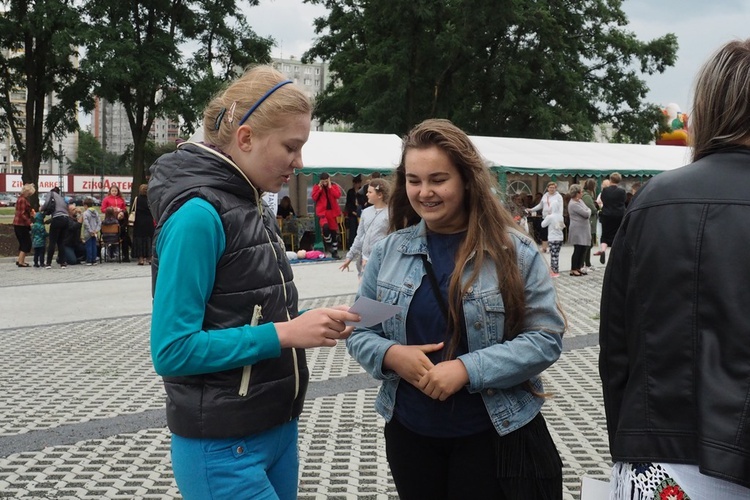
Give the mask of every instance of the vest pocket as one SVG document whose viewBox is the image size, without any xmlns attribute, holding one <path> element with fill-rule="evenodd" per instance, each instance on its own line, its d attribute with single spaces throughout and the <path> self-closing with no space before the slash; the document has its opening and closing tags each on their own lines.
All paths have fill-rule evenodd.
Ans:
<svg viewBox="0 0 750 500">
<path fill-rule="evenodd" d="M 243 367 L 242 375 L 241 379 L 239 392 L 239 396 L 243 397 L 247 395 L 249 387 L 250 380 L 252 369 L 252 365 L 248 365 Z M 257 326 L 259 323 L 259 321 L 262 317 L 262 305 L 255 305 L 253 311 L 252 320 L 251 318 L 250 326 Z"/>
</svg>

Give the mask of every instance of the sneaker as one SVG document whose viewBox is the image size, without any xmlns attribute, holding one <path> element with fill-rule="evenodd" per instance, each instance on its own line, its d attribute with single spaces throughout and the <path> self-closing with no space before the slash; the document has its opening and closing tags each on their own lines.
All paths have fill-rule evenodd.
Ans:
<svg viewBox="0 0 750 500">
<path fill-rule="evenodd" d="M 551 272 L 550 275 L 551 278 L 557 278 L 561 275 L 560 274 L 555 272 Z"/>
<path fill-rule="evenodd" d="M 331 258 L 335 260 L 340 260 L 341 258 L 338 253 L 339 252 L 335 251 L 331 253 Z"/>
<path fill-rule="evenodd" d="M 45 269 L 50 269 L 52 268 L 51 265 L 47 265 L 46 264 Z"/>
<path fill-rule="evenodd" d="M 86 265 L 87 266 L 91 266 L 94 265 L 90 262 L 87 262 Z"/>
<path fill-rule="evenodd" d="M 40 265 L 35 263 L 33 266 L 33 267 L 38 268 L 40 267 Z"/>
<path fill-rule="evenodd" d="M 67 267 L 67 265 L 63 264 L 59 267 L 62 269 L 66 269 Z"/>
</svg>

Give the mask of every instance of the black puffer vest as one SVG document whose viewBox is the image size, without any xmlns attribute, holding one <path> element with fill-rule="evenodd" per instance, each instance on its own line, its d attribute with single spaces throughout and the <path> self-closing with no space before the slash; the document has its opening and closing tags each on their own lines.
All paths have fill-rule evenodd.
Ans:
<svg viewBox="0 0 750 500">
<path fill-rule="evenodd" d="M 202 145 L 183 143 L 177 151 L 160 157 L 151 168 L 151 178 L 149 182 L 149 205 L 154 217 L 158 222 L 154 237 L 155 243 L 165 221 L 191 198 L 199 197 L 209 202 L 217 211 L 221 219 L 226 239 L 226 248 L 217 266 L 214 288 L 206 306 L 202 329 L 217 330 L 251 324 L 254 312 L 260 306 L 258 324 L 286 321 L 297 316 L 297 291 L 292 281 L 292 270 L 279 237 L 275 219 L 268 207 L 264 207 L 257 191 L 230 161 L 220 154 Z M 303 349 L 282 349 L 280 357 L 262 361 L 250 367 L 241 367 L 220 372 L 180 377 L 164 377 L 167 400 L 167 420 L 170 430 L 177 435 L 194 438 L 223 438 L 244 436 L 260 432 L 289 421 L 301 414 L 309 376 Z M 152 280 L 154 284 L 158 278 L 158 254 L 154 251 L 152 263 Z M 244 396 L 241 385 L 247 388 Z"/>
</svg>

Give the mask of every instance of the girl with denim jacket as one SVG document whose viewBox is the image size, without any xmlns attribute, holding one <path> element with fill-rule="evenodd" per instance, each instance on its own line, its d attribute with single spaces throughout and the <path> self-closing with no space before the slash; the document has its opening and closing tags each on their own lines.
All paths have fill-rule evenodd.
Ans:
<svg viewBox="0 0 750 500">
<path fill-rule="evenodd" d="M 466 134 L 446 120 L 425 120 L 406 136 L 390 206 L 391 234 L 375 245 L 362 279 L 359 295 L 401 307 L 401 313 L 372 328 L 357 328 L 347 342 L 350 354 L 374 377 L 383 381 L 375 407 L 385 419 L 386 453 L 400 499 L 562 498 L 562 463 L 540 412 L 544 396 L 539 374 L 560 357 L 565 324 L 545 261 L 531 239 L 517 231 L 513 220 L 494 195 L 491 174 Z"/>
</svg>

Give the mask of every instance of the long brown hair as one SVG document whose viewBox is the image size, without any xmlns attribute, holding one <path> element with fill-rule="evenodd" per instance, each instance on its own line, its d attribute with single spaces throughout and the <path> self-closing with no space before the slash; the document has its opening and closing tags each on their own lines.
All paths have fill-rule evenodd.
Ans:
<svg viewBox="0 0 750 500">
<path fill-rule="evenodd" d="M 509 340 L 519 335 L 525 314 L 524 285 L 516 258 L 515 246 L 508 232 L 508 228 L 516 228 L 515 221 L 496 196 L 497 185 L 483 159 L 466 134 L 446 119 L 429 119 L 415 126 L 404 139 L 400 164 L 396 170 L 396 179 L 390 206 L 390 222 L 392 231 L 417 224 L 421 220 L 410 204 L 406 192 L 405 156 L 409 150 L 437 147 L 446 153 L 462 177 L 466 190 L 464 198 L 464 209 L 469 214 L 466 238 L 457 251 L 455 258 L 456 265 L 449 284 L 449 311 L 448 324 L 452 337 L 445 352 L 445 359 L 452 359 L 458 347 L 462 332 L 461 317 L 462 298 L 477 279 L 486 259 L 494 261 L 500 290 L 505 306 L 505 324 L 504 339 Z M 470 262 L 474 265 L 469 279 L 462 283 L 461 278 Z"/>
<path fill-rule="evenodd" d="M 727 43 L 714 53 L 701 69 L 696 79 L 691 123 L 689 131 L 693 152 L 693 161 L 733 145 L 745 142 L 750 138 L 750 38 L 743 41 L 738 40 Z"/>
</svg>

